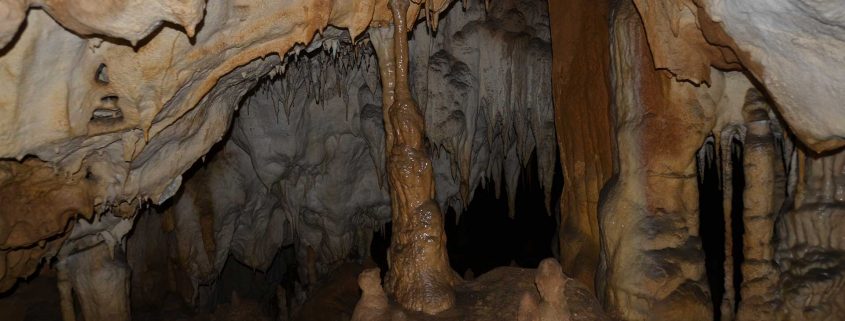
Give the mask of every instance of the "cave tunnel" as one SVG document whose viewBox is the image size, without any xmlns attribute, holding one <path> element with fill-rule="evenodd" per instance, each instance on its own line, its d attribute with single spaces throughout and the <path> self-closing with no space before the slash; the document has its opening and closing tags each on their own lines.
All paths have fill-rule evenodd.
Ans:
<svg viewBox="0 0 845 321">
<path fill-rule="evenodd" d="M 0 320 L 126 321 L 199 320 L 408 321 L 412 320 L 845 321 L 845 147 L 845 15 L 840 1 L 588 0 L 417 0 L 95 1 L 0 1 Z"/>
</svg>

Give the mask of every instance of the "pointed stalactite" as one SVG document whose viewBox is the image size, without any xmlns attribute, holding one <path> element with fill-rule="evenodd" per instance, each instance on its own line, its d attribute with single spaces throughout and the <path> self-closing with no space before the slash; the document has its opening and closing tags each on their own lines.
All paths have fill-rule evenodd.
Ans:
<svg viewBox="0 0 845 321">
<path fill-rule="evenodd" d="M 385 96 L 394 96 L 383 100 L 386 107 L 384 121 L 387 134 L 387 165 L 393 212 L 393 231 L 388 256 L 389 270 L 386 277 L 386 290 L 406 309 L 434 314 L 451 308 L 456 303 L 453 287 L 460 279 L 449 266 L 446 248 L 446 238 L 442 213 L 434 198 L 434 183 L 432 162 L 424 143 L 425 131 L 424 119 L 410 93 L 408 82 L 408 47 L 405 15 L 408 11 L 408 0 L 392 0 L 390 4 L 393 14 L 394 23 L 392 39 L 393 50 L 388 49 L 391 38 L 385 29 L 375 31 L 376 36 L 372 38 L 379 60 Z M 385 69 L 393 67 L 393 73 Z"/>
<path fill-rule="evenodd" d="M 761 320 L 777 320 L 774 308 L 776 299 L 775 295 L 779 279 L 774 263 L 774 245 L 773 240 L 776 205 L 775 194 L 775 175 L 776 159 L 774 142 L 765 101 L 761 94 L 755 90 L 749 90 L 746 99 L 746 104 L 743 108 L 747 131 L 743 147 L 743 165 L 745 180 L 743 195 L 744 208 L 742 213 L 744 229 L 743 240 L 742 287 L 740 292 L 742 299 L 739 306 L 736 319 L 740 321 Z"/>
</svg>

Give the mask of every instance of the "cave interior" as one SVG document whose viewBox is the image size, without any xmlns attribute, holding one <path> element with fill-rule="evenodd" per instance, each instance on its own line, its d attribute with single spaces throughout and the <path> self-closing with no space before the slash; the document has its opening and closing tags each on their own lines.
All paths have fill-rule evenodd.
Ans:
<svg viewBox="0 0 845 321">
<path fill-rule="evenodd" d="M 234 0 L 0 0 L 0 320 L 126 321 L 273 320 L 408 321 L 412 320 L 627 321 L 845 321 L 845 7 L 840 0 Z"/>
</svg>

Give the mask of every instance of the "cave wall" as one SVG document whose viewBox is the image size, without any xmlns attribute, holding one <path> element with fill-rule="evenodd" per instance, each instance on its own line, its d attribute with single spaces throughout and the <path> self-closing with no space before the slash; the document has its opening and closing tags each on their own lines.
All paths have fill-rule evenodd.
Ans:
<svg viewBox="0 0 845 321">
<path fill-rule="evenodd" d="M 306 290 L 346 260 L 367 258 L 371 234 L 390 220 L 384 134 L 378 64 L 369 37 L 354 43 L 345 32 L 330 27 L 310 45 L 291 55 L 243 99 L 221 148 L 199 162 L 165 211 L 164 229 L 176 239 L 170 241 L 172 261 L 179 262 L 176 275 L 187 274 L 195 286 L 214 282 L 229 254 L 251 267 L 263 270 L 281 246 L 293 244 L 296 248 L 300 282 Z M 508 195 L 513 209 L 519 169 L 528 162 L 536 144 L 546 172 L 553 170 L 555 143 L 551 129 L 550 55 L 545 8 L 541 3 L 505 2 L 492 5 L 488 14 L 482 6 L 452 9 L 433 34 L 424 24 L 417 27 L 411 45 L 412 85 L 426 119 L 428 150 L 433 156 L 437 201 L 443 211 L 451 207 L 459 213 L 468 204 L 477 184 L 509 185 Z M 510 100 L 492 104 L 490 95 L 502 72 L 513 75 Z M 506 13 L 530 19 L 510 23 L 506 29 L 497 26 Z M 190 302 L 195 290 L 178 284 L 172 288 Z M 522 82 L 538 84 L 531 92 L 523 92 Z M 496 47 L 496 51 L 478 50 L 478 43 Z M 465 40 L 461 44 L 448 43 L 458 34 Z M 517 71 L 535 65 L 535 72 L 522 74 Z M 450 85 L 440 84 L 441 76 L 451 80 Z M 489 116 L 496 125 L 486 125 Z M 518 44 L 507 44 L 515 38 Z"/>
<path fill-rule="evenodd" d="M 789 166 L 789 186 L 791 199 L 780 210 L 775 223 L 776 242 L 768 259 L 774 261 L 773 267 L 776 271 L 768 279 L 774 278 L 777 285 L 774 290 L 766 289 L 763 298 L 777 303 L 785 320 L 827 320 L 843 314 L 845 287 L 842 282 L 845 271 L 842 241 L 844 234 L 842 205 L 845 186 L 842 177 L 844 152 L 840 150 L 823 154 L 817 154 L 799 149 L 785 155 Z M 767 306 L 748 310 L 752 314 Z M 748 320 L 755 318 L 749 314 Z"/>
<path fill-rule="evenodd" d="M 600 199 L 601 264 L 597 278 L 598 294 L 611 314 L 626 320 L 712 318 L 711 293 L 706 284 L 697 216 L 722 214 L 726 223 L 724 274 L 725 293 L 719 309 L 722 320 L 766 318 L 822 318 L 821 313 L 811 312 L 834 309 L 839 291 L 837 269 L 828 270 L 820 283 L 809 282 L 787 291 L 781 273 L 804 275 L 823 270 L 815 263 L 800 272 L 788 269 L 779 272 L 773 260 L 774 247 L 791 248 L 784 257 L 789 263 L 798 242 L 784 230 L 796 225 L 777 225 L 793 196 L 787 177 L 799 175 L 799 170 L 789 170 L 796 143 L 816 150 L 835 149 L 839 142 L 818 119 L 812 130 L 800 128 L 809 116 L 786 115 L 809 105 L 793 104 L 797 94 L 782 100 L 772 83 L 812 76 L 794 71 L 785 76 L 784 69 L 836 58 L 815 58 L 840 45 L 839 40 L 827 36 L 827 26 L 808 24 L 794 30 L 764 28 L 773 12 L 785 12 L 790 22 L 798 23 L 826 3 L 777 5 L 756 18 L 758 23 L 744 24 L 737 22 L 734 26 L 756 35 L 734 42 L 724 22 L 738 16 L 738 10 L 723 11 L 724 16 L 708 15 L 711 9 L 722 6 L 747 9 L 758 4 L 733 4 L 684 1 L 636 1 L 615 3 L 610 10 L 615 16 L 611 21 L 611 87 L 616 92 L 609 109 L 602 109 L 601 71 L 579 81 L 594 88 L 593 102 L 588 105 L 573 103 L 555 107 L 558 123 L 573 123 L 558 132 L 561 147 L 572 151 L 561 155 L 570 188 L 562 199 L 563 216 L 587 222 L 595 215 L 587 206 L 589 198 L 567 200 L 566 195 L 599 196 L 599 191 L 590 192 L 591 173 L 584 173 L 571 158 L 613 156 L 613 175 Z M 724 196 L 724 213 L 698 213 L 695 185 L 696 170 L 717 157 Z M 745 185 L 740 194 L 746 208 L 732 208 L 731 143 L 737 139 L 746 144 Z M 573 35 L 552 29 L 556 66 L 579 66 L 566 49 L 557 49 Z M 570 251 L 589 239 L 589 228 L 574 229 L 577 223 L 563 220 L 561 247 L 566 248 L 565 238 L 570 237 Z M 605 132 L 616 136 L 599 145 L 614 148 L 605 152 L 567 147 L 567 140 L 582 142 Z M 601 126 L 601 119 L 589 122 L 600 126 L 578 131 L 578 117 L 610 110 L 614 127 L 612 131 Z M 788 52 L 794 43 L 773 47 L 774 39 L 788 35 L 796 39 L 814 38 L 816 46 L 807 46 L 796 52 Z M 806 58 L 802 63 L 763 67 L 758 61 L 772 61 L 799 53 Z M 785 295 L 796 303 L 799 296 L 812 302 L 802 314 L 794 306 L 786 313 L 781 302 Z M 758 79 L 768 90 L 754 103 L 746 101 L 746 93 Z M 731 228 L 732 212 L 739 212 L 744 234 L 736 244 Z M 577 10 L 577 4 L 551 2 L 552 17 Z M 765 125 L 747 114 L 747 108 L 767 103 Z M 556 94 L 567 90 L 567 79 L 579 76 L 578 72 L 554 76 Z M 580 101 L 576 94 L 557 95 L 556 101 Z M 812 241 L 809 246 L 828 254 L 826 243 Z M 834 24 L 835 9 L 817 20 Z M 581 29 L 603 24 L 569 20 Z M 565 263 L 581 253 L 563 251 L 561 260 Z M 827 75 L 806 82 L 811 83 L 842 74 L 829 69 Z M 719 146 L 719 151 L 705 151 L 707 141 Z M 819 28 L 817 37 L 801 35 L 812 28 Z M 830 288 L 830 295 L 818 295 L 820 287 Z M 820 90 L 837 82 L 825 82 L 812 90 Z M 603 13 L 601 6 L 588 9 L 595 15 Z M 731 71 L 745 68 L 752 72 L 745 75 Z M 786 11 L 787 6 L 815 9 Z M 581 274 L 587 283 L 594 279 L 587 274 Z M 787 246 L 778 241 L 793 238 Z M 734 269 L 742 278 L 734 281 Z M 601 160 L 591 164 L 600 169 Z M 770 127 L 771 134 L 759 132 Z M 736 252 L 740 265 L 734 266 Z M 841 115 L 828 114 L 830 120 Z M 839 265 L 824 259 L 831 266 Z"/>
<path fill-rule="evenodd" d="M 53 224 L 42 225 L 45 231 L 24 235 L 24 245 L 3 242 L 4 255 L 15 249 L 14 272 L 5 263 L 3 277 L 3 289 L 9 288 L 16 278 L 32 272 L 44 253 L 43 249 L 28 246 L 40 240 L 62 234 L 72 213 L 103 212 L 120 204 L 131 209 L 143 198 L 161 202 L 178 189 L 181 174 L 223 136 L 239 96 L 221 93 L 225 91 L 245 92 L 279 60 L 253 60 L 266 54 L 284 52 L 298 42 L 305 42 L 330 21 L 360 31 L 372 20 L 369 14 L 340 16 L 342 12 L 368 12 L 363 7 L 375 5 L 371 2 L 304 3 L 276 2 L 258 5 L 213 2 L 204 8 L 206 21 L 193 37 L 171 27 L 157 28 L 159 20 L 146 19 L 156 14 L 130 7 L 112 7 L 112 14 L 124 14 L 143 24 L 146 35 L 156 31 L 154 36 L 146 38 L 138 50 L 121 41 L 109 42 L 96 37 L 81 38 L 65 28 L 74 24 L 59 24 L 43 10 L 32 9 L 19 33 L 4 48 L 0 63 L 7 72 L 3 74 L 3 96 L 2 157 L 37 156 L 44 164 L 34 161 L 23 163 L 8 159 L 4 177 L 21 179 L 43 167 L 54 169 L 49 188 L 69 201 L 45 203 L 61 208 L 46 208 L 30 217 L 42 217 Z M 5 236 L 25 227 L 5 213 L 15 211 L 9 207 L 2 217 Z M 316 8 L 292 19 L 282 17 L 302 6 Z M 201 6 L 185 12 L 188 17 L 203 10 Z M 233 68 L 251 63 L 236 73 L 229 73 Z M 18 198 L 16 190 L 6 190 L 11 198 Z M 106 24 L 95 30 L 115 29 Z M 96 19 L 82 19 L 90 23 L 99 23 Z"/>
<path fill-rule="evenodd" d="M 380 87 L 369 88 L 364 78 L 376 72 L 376 62 L 371 50 L 359 48 L 353 50 L 348 35 L 334 28 L 321 36 L 322 47 L 313 45 L 299 54 L 288 56 L 284 72 L 268 76 L 242 101 L 227 138 L 216 151 L 196 165 L 196 169 L 169 206 L 164 209 L 164 220 L 170 223 L 166 231 L 172 235 L 173 260 L 194 280 L 194 285 L 211 284 L 216 280 L 229 256 L 255 269 L 266 270 L 282 246 L 295 245 L 301 270 L 299 278 L 305 288 L 350 258 L 367 258 L 372 231 L 382 227 L 390 218 L 390 204 L 384 180 L 383 152 L 384 138 L 379 102 Z"/>
<path fill-rule="evenodd" d="M 3 290 L 8 289 L 17 278 L 32 273 L 42 258 L 55 251 L 30 246 L 43 239 L 62 235 L 69 219 L 77 213 L 106 213 L 117 209 L 129 217 L 142 202 L 162 203 L 177 191 L 181 183 L 181 174 L 223 137 L 242 93 L 246 92 L 281 61 L 278 57 L 299 43 L 306 43 L 329 24 L 349 29 L 356 37 L 370 24 L 382 25 L 391 18 L 384 1 L 294 1 L 257 3 L 192 1 L 184 3 L 158 2 L 150 8 L 140 9 L 132 2 L 115 1 L 106 6 L 87 4 L 83 7 L 57 2 L 32 2 L 1 3 L 5 17 L 2 31 L 4 46 L 0 63 L 7 72 L 3 74 L 2 127 L 0 157 L 4 157 L 4 178 L 36 181 L 40 174 L 27 174 L 47 167 L 53 170 L 44 188 L 67 201 L 46 203 L 51 207 L 29 217 L 42 217 L 42 221 L 53 221 L 41 231 L 23 236 L 24 245 L 3 242 Z M 25 235 L 27 227 L 10 215 L 3 214 L 0 235 Z M 428 5 L 424 10 L 416 3 L 409 8 L 410 17 L 441 8 Z M 5 189 L 7 199 L 18 199 L 17 189 Z M 39 158 L 21 163 L 11 158 Z M 20 211 L 9 206 L 3 213 Z M 12 262 L 4 257 L 15 251 Z"/>
<path fill-rule="evenodd" d="M 845 115 L 841 109 L 836 107 L 843 97 L 839 88 L 845 74 L 841 52 L 845 49 L 845 37 L 842 32 L 845 21 L 842 6 L 835 1 L 742 1 L 674 0 L 670 1 L 636 0 L 635 5 L 642 16 L 656 68 L 668 70 L 677 77 L 695 83 L 708 82 L 710 66 L 729 70 L 745 69 L 765 87 L 765 91 L 772 97 L 779 113 L 798 138 L 811 149 L 818 151 L 832 150 L 843 145 L 841 120 Z"/>
</svg>

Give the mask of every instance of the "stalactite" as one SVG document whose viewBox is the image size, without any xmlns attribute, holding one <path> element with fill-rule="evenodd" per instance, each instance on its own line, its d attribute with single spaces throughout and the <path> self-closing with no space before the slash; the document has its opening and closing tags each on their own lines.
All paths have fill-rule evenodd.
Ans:
<svg viewBox="0 0 845 321">
<path fill-rule="evenodd" d="M 437 174 L 438 195 L 436 200 L 444 210 L 451 206 L 458 214 L 467 206 L 479 185 L 491 181 L 500 187 L 518 184 L 519 170 L 527 165 L 535 151 L 543 191 L 550 197 L 556 157 L 552 96 L 550 87 L 551 71 L 548 66 L 552 63 L 547 11 L 543 2 L 499 1 L 486 10 L 481 6 L 471 6 L 465 10 L 450 10 L 441 21 L 437 33 L 430 33 L 424 28 L 417 28 L 410 44 L 415 60 L 411 62 L 412 91 L 425 118 L 429 142 L 437 152 L 433 157 L 437 168 L 443 162 L 451 169 L 450 176 Z M 497 188 L 497 192 L 505 192 L 511 202 L 515 201 L 516 188 Z M 512 146 L 516 147 L 514 155 L 508 154 Z"/>
</svg>

